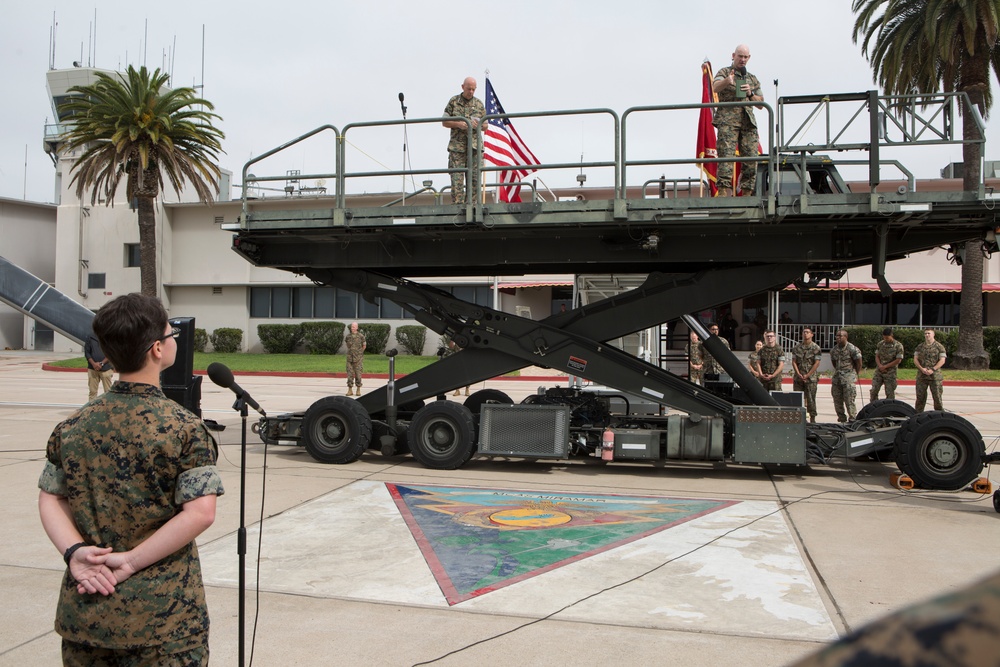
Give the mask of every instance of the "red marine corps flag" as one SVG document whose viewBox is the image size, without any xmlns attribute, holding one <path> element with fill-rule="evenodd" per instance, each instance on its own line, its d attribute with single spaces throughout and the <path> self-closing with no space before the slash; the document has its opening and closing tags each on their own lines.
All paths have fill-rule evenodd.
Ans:
<svg viewBox="0 0 1000 667">
<path fill-rule="evenodd" d="M 697 155 L 698 159 L 707 158 L 718 158 L 716 147 L 716 135 L 713 123 L 713 113 L 710 107 L 701 108 L 697 136 Z M 703 80 L 703 87 L 702 104 L 708 104 L 718 101 L 712 88 L 713 77 L 711 63 L 707 60 L 702 64 Z M 717 196 L 717 163 L 700 163 L 699 167 L 709 182 L 712 197 Z"/>
<path fill-rule="evenodd" d="M 483 129 L 483 162 L 498 166 L 516 166 L 516 169 L 498 172 L 500 176 L 500 182 L 514 184 L 537 170 L 530 166 L 541 164 L 520 137 L 508 118 L 492 118 Z M 486 81 L 485 107 L 487 116 L 506 114 L 488 77 Z M 500 202 L 520 202 L 520 185 L 504 185 L 499 188 Z"/>
</svg>

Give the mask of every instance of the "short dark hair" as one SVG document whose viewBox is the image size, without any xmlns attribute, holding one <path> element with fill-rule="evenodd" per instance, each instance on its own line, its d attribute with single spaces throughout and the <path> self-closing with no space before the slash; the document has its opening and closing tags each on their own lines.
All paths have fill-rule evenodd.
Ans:
<svg viewBox="0 0 1000 667">
<path fill-rule="evenodd" d="M 893 330 L 891 327 L 887 327 L 883 329 L 882 334 L 884 336 L 890 336 L 893 334 Z"/>
<path fill-rule="evenodd" d="M 94 318 L 92 325 L 93 330 L 112 365 L 119 373 L 132 373 L 141 370 L 145 362 L 146 352 L 153 343 L 162 337 L 168 322 L 168 315 L 160 300 L 137 293 L 132 293 L 117 297 L 100 308 Z"/>
</svg>

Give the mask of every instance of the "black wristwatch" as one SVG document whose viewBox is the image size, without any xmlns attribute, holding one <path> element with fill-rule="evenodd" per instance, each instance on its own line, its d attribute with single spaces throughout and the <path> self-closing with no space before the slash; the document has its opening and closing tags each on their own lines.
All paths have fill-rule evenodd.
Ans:
<svg viewBox="0 0 1000 667">
<path fill-rule="evenodd" d="M 63 557 L 66 564 L 68 566 L 73 555 L 78 549 L 82 547 L 87 546 L 87 542 L 79 542 L 69 547 L 64 553 Z"/>
</svg>

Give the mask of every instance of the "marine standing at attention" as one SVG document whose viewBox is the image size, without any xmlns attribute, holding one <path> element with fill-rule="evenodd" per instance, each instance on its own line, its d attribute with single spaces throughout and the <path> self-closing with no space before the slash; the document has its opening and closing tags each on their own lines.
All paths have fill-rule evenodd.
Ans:
<svg viewBox="0 0 1000 667">
<path fill-rule="evenodd" d="M 364 361 L 364 352 L 366 348 L 366 339 L 364 333 L 359 331 L 357 322 L 351 322 L 350 327 L 350 333 L 344 338 L 347 351 L 346 360 L 346 369 L 348 390 L 347 395 L 361 395 L 362 378 Z M 354 394 L 353 387 L 356 383 L 357 390 Z"/>
</svg>

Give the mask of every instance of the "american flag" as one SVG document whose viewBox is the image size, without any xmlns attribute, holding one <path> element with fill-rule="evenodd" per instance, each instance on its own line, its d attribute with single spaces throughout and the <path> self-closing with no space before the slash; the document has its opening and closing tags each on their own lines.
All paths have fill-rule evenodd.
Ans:
<svg viewBox="0 0 1000 667">
<path fill-rule="evenodd" d="M 484 137 L 483 158 L 484 162 L 496 166 L 510 166 L 519 168 L 499 172 L 501 183 L 516 183 L 537 170 L 530 166 L 541 164 L 520 137 L 508 118 L 494 118 L 488 121 L 483 133 Z M 486 112 L 488 116 L 506 114 L 489 79 L 486 78 Z M 505 202 L 520 202 L 520 185 L 500 186 L 500 201 Z"/>
</svg>

